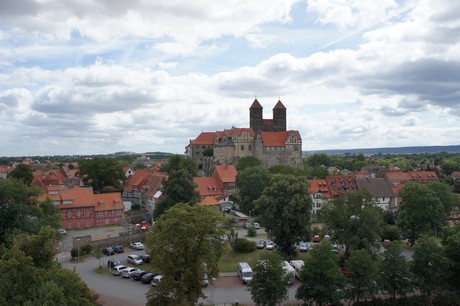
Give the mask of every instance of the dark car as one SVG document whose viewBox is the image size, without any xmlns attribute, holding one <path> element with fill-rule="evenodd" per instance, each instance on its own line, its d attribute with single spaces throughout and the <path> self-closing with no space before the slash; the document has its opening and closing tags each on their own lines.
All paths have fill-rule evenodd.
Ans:
<svg viewBox="0 0 460 306">
<path fill-rule="evenodd" d="M 107 265 L 109 268 L 110 269 L 111 269 L 116 266 L 119 265 L 121 265 L 121 262 L 118 260 L 111 258 L 113 259 L 109 259 Z"/>
<path fill-rule="evenodd" d="M 108 247 L 106 248 L 105 248 L 102 250 L 103 254 L 104 254 L 108 256 L 114 255 L 115 253 L 113 249 L 114 248 Z"/>
<path fill-rule="evenodd" d="M 124 250 L 123 246 L 114 246 L 113 249 L 114 252 L 117 253 L 123 253 L 124 251 Z"/>
<path fill-rule="evenodd" d="M 141 281 L 146 284 L 150 284 L 154 277 L 158 275 L 158 273 L 155 273 L 151 272 L 149 273 L 143 274 L 145 275 L 141 277 Z"/>
<path fill-rule="evenodd" d="M 259 249 L 264 249 L 266 246 L 266 241 L 264 240 L 259 240 L 256 245 L 256 248 Z"/>
<path fill-rule="evenodd" d="M 139 256 L 142 260 L 144 263 L 150 263 L 150 256 L 147 254 L 143 254 L 145 255 L 139 255 Z"/>
<path fill-rule="evenodd" d="M 137 270 L 139 271 L 134 272 L 131 276 L 132 279 L 138 281 L 140 281 L 145 274 L 149 273 L 151 272 L 141 270 Z"/>
</svg>

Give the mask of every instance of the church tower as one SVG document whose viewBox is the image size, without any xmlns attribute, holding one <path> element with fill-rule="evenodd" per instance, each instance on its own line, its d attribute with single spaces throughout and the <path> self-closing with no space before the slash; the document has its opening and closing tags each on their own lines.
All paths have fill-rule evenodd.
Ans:
<svg viewBox="0 0 460 306">
<path fill-rule="evenodd" d="M 280 100 L 279 100 L 273 109 L 273 120 L 275 124 L 275 131 L 286 131 L 286 125 L 287 127 L 286 120 L 286 108 Z"/>
<path fill-rule="evenodd" d="M 256 98 L 250 108 L 250 127 L 254 132 L 255 136 L 259 131 L 263 130 L 263 108 L 260 104 Z"/>
</svg>

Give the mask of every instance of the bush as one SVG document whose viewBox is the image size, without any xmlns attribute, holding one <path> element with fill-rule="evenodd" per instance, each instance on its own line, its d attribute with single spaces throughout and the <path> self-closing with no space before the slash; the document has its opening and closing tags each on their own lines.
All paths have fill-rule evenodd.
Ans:
<svg viewBox="0 0 460 306">
<path fill-rule="evenodd" d="M 81 254 L 87 254 L 91 253 L 92 249 L 92 246 L 89 244 L 84 244 L 81 248 Z"/>
<path fill-rule="evenodd" d="M 247 231 L 247 236 L 249 237 L 253 237 L 257 236 L 257 232 L 254 227 L 253 228 L 252 226 L 248 228 Z"/>
<path fill-rule="evenodd" d="M 385 225 L 383 228 L 382 239 L 389 239 L 390 241 L 399 240 L 401 239 L 401 237 L 399 229 L 396 225 Z"/>
<path fill-rule="evenodd" d="M 246 253 L 250 252 L 255 251 L 256 247 L 256 243 L 253 241 L 247 239 L 241 238 L 237 238 L 234 243 L 233 245 L 233 249 L 235 252 Z"/>
<path fill-rule="evenodd" d="M 78 250 L 75 246 L 74 248 L 72 248 L 70 252 L 71 254 L 71 258 L 74 259 L 78 257 Z"/>
</svg>

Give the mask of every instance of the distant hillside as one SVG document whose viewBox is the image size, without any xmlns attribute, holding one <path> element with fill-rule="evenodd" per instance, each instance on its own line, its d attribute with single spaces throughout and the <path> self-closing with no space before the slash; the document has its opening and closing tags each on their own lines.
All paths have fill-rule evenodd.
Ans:
<svg viewBox="0 0 460 306">
<path fill-rule="evenodd" d="M 384 154 L 410 154 L 433 153 L 438 153 L 442 152 L 453 153 L 460 153 L 460 145 L 452 145 L 448 146 L 428 146 L 406 147 L 377 148 L 348 149 L 319 150 L 303 151 L 303 155 L 309 155 L 319 153 L 323 153 L 333 155 L 338 155 L 347 153 L 354 154 L 374 155 L 379 153 Z"/>
</svg>

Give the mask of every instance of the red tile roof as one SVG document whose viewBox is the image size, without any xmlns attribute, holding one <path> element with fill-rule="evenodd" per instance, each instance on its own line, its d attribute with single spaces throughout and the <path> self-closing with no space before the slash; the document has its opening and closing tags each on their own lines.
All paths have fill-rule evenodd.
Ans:
<svg viewBox="0 0 460 306">
<path fill-rule="evenodd" d="M 200 202 L 199 200 L 198 205 L 209 206 L 213 206 L 218 205 L 221 203 L 215 197 L 207 196 L 209 197 L 204 197 Z"/>
<path fill-rule="evenodd" d="M 214 196 L 218 196 L 222 195 L 222 191 L 219 187 L 219 183 L 215 177 L 194 177 L 193 180 L 196 185 L 197 185 L 196 190 L 200 195 L 203 199 L 203 197 Z"/>
<path fill-rule="evenodd" d="M 326 178 L 327 184 L 331 193 L 332 197 L 335 198 L 342 194 L 346 192 L 350 192 L 357 191 L 357 186 L 355 177 L 352 173 L 348 175 L 332 176 L 327 176 Z"/>
<path fill-rule="evenodd" d="M 213 176 L 215 172 L 219 178 L 221 182 L 226 183 L 236 182 L 237 171 L 234 165 L 216 165 L 213 171 Z"/>
<path fill-rule="evenodd" d="M 102 194 L 94 194 L 94 197 L 97 204 L 95 207 L 96 212 L 97 211 L 101 211 L 119 209 L 124 210 L 124 204 L 121 198 L 121 194 L 119 193 L 104 193 Z"/>
<path fill-rule="evenodd" d="M 332 197 L 328 187 L 327 185 L 327 181 L 325 179 L 321 179 L 319 180 L 308 180 L 308 181 L 310 185 L 308 189 L 308 193 L 311 194 L 321 193 L 323 198 L 330 198 Z"/>
<path fill-rule="evenodd" d="M 300 135 L 298 131 L 282 131 L 280 132 L 260 132 L 262 139 L 263 144 L 264 146 L 273 147 L 280 147 L 285 146 L 287 140 L 291 133 L 294 133 L 298 139 L 300 139 Z"/>
<path fill-rule="evenodd" d="M 191 144 L 196 145 L 213 145 L 215 144 L 215 140 L 216 132 L 201 132 L 199 136 L 195 139 L 191 141 Z"/>
<path fill-rule="evenodd" d="M 125 186 L 124 191 L 129 193 L 134 192 L 132 191 L 136 189 L 140 192 L 144 185 L 147 180 L 148 176 L 153 172 L 149 170 L 138 170 L 136 171 L 135 171 L 134 175 L 130 176 L 127 181 Z"/>
</svg>

